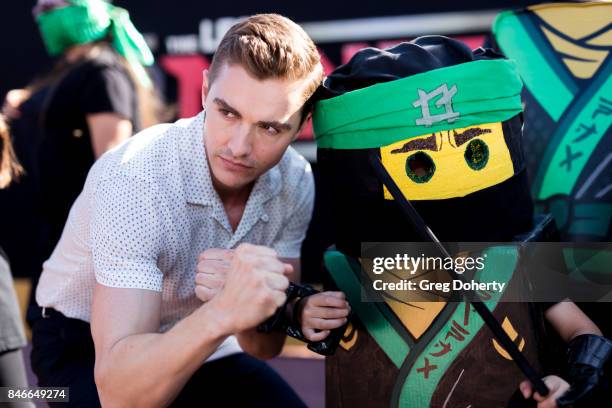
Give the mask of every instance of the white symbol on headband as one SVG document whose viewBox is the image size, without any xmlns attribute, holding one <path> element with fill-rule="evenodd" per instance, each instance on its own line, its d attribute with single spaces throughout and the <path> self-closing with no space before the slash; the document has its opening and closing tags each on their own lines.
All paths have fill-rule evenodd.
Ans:
<svg viewBox="0 0 612 408">
<path fill-rule="evenodd" d="M 454 84 L 449 91 L 447 84 L 443 84 L 431 92 L 428 93 L 421 89 L 418 89 L 419 99 L 413 102 L 413 107 L 421 107 L 422 114 L 421 118 L 416 119 L 416 124 L 428 127 L 434 124 L 445 120 L 449 123 L 453 123 L 460 115 L 460 113 L 453 111 L 452 102 L 452 97 L 457 93 L 457 88 Z M 445 113 L 431 115 L 429 103 L 434 98 L 442 93 L 442 95 L 435 103 L 435 107 L 440 109 L 444 104 Z"/>
</svg>

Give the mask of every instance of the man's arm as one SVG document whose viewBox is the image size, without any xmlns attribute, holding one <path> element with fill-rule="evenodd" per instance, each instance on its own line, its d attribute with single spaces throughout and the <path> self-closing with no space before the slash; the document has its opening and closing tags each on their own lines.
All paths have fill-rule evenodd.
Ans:
<svg viewBox="0 0 612 408">
<path fill-rule="evenodd" d="M 210 301 L 205 303 L 165 333 L 159 333 L 161 305 L 161 293 L 143 289 L 126 289 L 95 285 L 91 323 L 96 352 L 95 379 L 103 406 L 151 407 L 167 405 L 172 402 L 187 381 L 228 335 L 246 330 L 271 316 L 286 299 L 285 291 L 289 282 L 283 274 L 285 267 L 276 257 L 275 252 L 267 248 L 242 243 L 236 250 L 227 274 L 224 288 Z"/>
<path fill-rule="evenodd" d="M 238 341 L 242 349 L 249 354 L 261 359 L 269 359 L 278 355 L 282 350 L 286 337 L 284 333 L 277 332 L 267 333 L 261 333 L 257 332 L 256 327 L 248 330 L 241 332 L 236 335 Z M 290 282 L 300 283 L 300 258 L 281 258 L 282 262 L 291 265 L 292 271 L 287 273 Z M 288 310 L 291 314 L 292 305 L 289 305 Z"/>
<path fill-rule="evenodd" d="M 91 325 L 96 354 L 95 377 L 102 405 L 109 406 L 151 407 L 168 405 L 176 396 L 190 377 L 215 350 L 230 333 L 223 323 L 224 310 L 216 310 L 214 301 L 205 304 L 165 333 L 158 333 L 160 322 L 161 293 L 140 289 L 112 288 L 97 284 L 94 293 Z"/>
<path fill-rule="evenodd" d="M 156 185 L 139 177 L 121 174 L 100 181 L 93 190 L 91 232 L 92 257 L 97 284 L 94 290 L 92 306 L 91 326 L 96 352 L 95 379 L 103 406 L 163 406 L 169 403 L 191 375 L 216 348 L 227 334 L 217 324 L 222 315 L 211 313 L 211 304 L 197 311 L 166 333 L 159 334 L 163 280 L 163 272 L 157 268 L 157 258 L 165 246 L 164 203 L 159 201 L 160 194 Z"/>
</svg>

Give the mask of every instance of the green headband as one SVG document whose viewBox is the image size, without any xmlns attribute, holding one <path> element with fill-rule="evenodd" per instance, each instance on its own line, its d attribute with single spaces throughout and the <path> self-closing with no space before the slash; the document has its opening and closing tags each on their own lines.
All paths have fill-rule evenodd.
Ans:
<svg viewBox="0 0 612 408">
<path fill-rule="evenodd" d="M 318 102 L 313 113 L 313 126 L 318 148 L 355 149 L 375 148 L 413 137 L 440 131 L 508 120 L 522 111 L 521 98 L 522 84 L 513 61 L 499 59 L 495 60 L 480 60 L 434 70 L 389 82 L 377 84 Z"/>
<path fill-rule="evenodd" d="M 129 13 L 124 9 L 112 5 L 102 0 L 69 0 L 70 6 L 56 8 L 37 17 L 37 21 L 48 52 L 52 55 L 58 55 L 71 46 L 93 42 L 105 38 L 110 32 L 112 39 L 113 48 L 126 59 L 134 71 L 139 81 L 146 86 L 151 86 L 150 80 L 143 67 L 153 64 L 154 58 L 144 39 L 134 26 L 129 17 Z"/>
</svg>

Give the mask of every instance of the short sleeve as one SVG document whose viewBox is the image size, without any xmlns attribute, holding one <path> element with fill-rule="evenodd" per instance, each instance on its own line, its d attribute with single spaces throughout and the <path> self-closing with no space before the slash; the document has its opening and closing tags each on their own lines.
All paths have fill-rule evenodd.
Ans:
<svg viewBox="0 0 612 408">
<path fill-rule="evenodd" d="M 105 286 L 120 288 L 146 289 L 159 292 L 162 290 L 163 275 L 157 264 L 163 245 L 164 230 L 163 225 L 162 204 L 152 183 L 135 177 L 120 176 L 104 180 L 97 185 L 94 192 L 92 204 L 91 245 L 96 281 Z"/>
<path fill-rule="evenodd" d="M 314 180 L 312 172 L 308 166 L 306 171 L 302 175 L 301 179 L 296 183 L 294 192 L 296 199 L 293 207 L 280 235 L 273 245 L 273 247 L 281 258 L 300 258 L 301 246 L 306 234 L 312 215 L 314 203 Z"/>
<path fill-rule="evenodd" d="M 133 121 L 135 116 L 134 108 L 135 92 L 134 87 L 128 75 L 117 67 L 107 66 L 95 67 L 92 71 L 88 73 L 81 95 L 81 108 L 85 114 L 104 113 L 115 113 L 127 119 Z"/>
</svg>

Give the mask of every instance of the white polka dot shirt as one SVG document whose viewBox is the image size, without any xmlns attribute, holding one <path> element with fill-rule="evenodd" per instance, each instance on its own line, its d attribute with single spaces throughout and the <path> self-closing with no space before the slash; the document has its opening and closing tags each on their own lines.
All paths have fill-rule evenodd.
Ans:
<svg viewBox="0 0 612 408">
<path fill-rule="evenodd" d="M 147 129 L 102 156 L 91 169 L 83 190 L 72 207 L 61 238 L 49 260 L 45 262 L 35 298 L 40 306 L 54 308 L 69 317 L 89 321 L 95 281 L 108 287 L 145 289 L 162 293 L 161 324 L 160 331 L 165 331 L 202 304 L 193 291 L 198 253 L 208 248 L 233 248 L 244 242 L 268 246 L 276 250 L 281 257 L 299 258 L 301 244 L 311 217 L 314 199 L 314 182 L 309 163 L 290 147 L 279 163 L 256 180 L 237 230 L 232 230 L 221 201 L 212 185 L 203 142 L 203 112 L 192 118 Z M 240 350 L 234 337 L 230 337 L 210 359 Z"/>
</svg>

